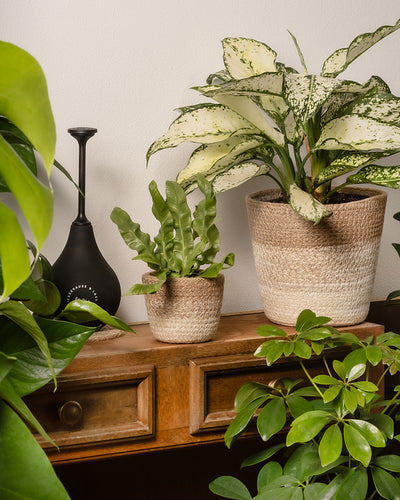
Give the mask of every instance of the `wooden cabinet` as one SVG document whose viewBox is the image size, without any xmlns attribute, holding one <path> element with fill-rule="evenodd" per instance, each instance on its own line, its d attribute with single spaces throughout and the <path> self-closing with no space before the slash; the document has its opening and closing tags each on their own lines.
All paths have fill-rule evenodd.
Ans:
<svg viewBox="0 0 400 500">
<path fill-rule="evenodd" d="M 53 386 L 46 387 L 25 399 L 33 412 L 59 446 L 60 451 L 41 441 L 52 462 L 57 464 L 88 461 L 221 442 L 226 428 L 234 416 L 233 405 L 234 396 L 243 383 L 253 380 L 269 383 L 280 377 L 301 375 L 293 358 L 287 358 L 268 368 L 263 359 L 254 357 L 253 353 L 263 340 L 256 332 L 257 327 L 268 322 L 263 313 L 256 312 L 222 316 L 216 339 L 202 344 L 163 344 L 153 338 L 147 324 L 134 325 L 137 334 L 128 334 L 108 341 L 87 343 L 73 362 L 59 377 L 59 389 L 53 394 Z M 345 329 L 364 337 L 384 332 L 382 326 L 371 323 L 364 323 Z M 319 371 L 319 361 L 310 360 L 309 368 L 313 374 Z M 293 332 L 293 328 L 284 328 L 289 334 Z"/>
</svg>

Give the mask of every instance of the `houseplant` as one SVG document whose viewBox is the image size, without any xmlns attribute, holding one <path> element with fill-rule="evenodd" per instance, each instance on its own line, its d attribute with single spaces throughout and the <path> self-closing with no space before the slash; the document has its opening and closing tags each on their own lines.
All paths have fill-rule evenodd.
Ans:
<svg viewBox="0 0 400 500">
<path fill-rule="evenodd" d="M 311 310 L 304 310 L 298 317 L 295 336 L 289 336 L 281 329 L 270 324 L 259 327 L 258 333 L 266 339 L 254 355 L 265 358 L 268 367 L 284 356 L 295 356 L 304 373 L 304 380 L 284 378 L 269 385 L 250 382 L 240 388 L 235 399 L 236 416 L 226 431 L 225 440 L 228 447 L 247 427 L 257 411 L 257 430 L 265 443 L 275 435 L 274 445 L 245 460 L 243 466 L 265 463 L 258 474 L 257 493 L 254 497 L 242 482 L 231 476 L 221 476 L 210 484 L 211 491 L 225 498 L 238 499 L 275 499 L 335 500 L 394 499 L 400 497 L 400 458 L 391 446 L 400 439 L 395 430 L 400 386 L 395 387 L 393 393 L 385 401 L 381 387 L 386 376 L 394 375 L 399 371 L 400 336 L 391 332 L 361 340 L 351 333 L 341 332 L 327 325 L 329 317 L 317 317 Z M 307 361 L 312 356 L 323 359 L 326 372 L 314 376 L 310 374 Z M 382 363 L 385 368 L 375 385 L 371 380 L 372 369 Z M 281 431 L 289 425 L 287 434 Z M 347 355 L 342 353 L 347 346 Z"/>
<path fill-rule="evenodd" d="M 199 143 L 177 180 L 188 192 L 196 188 L 196 173 L 202 173 L 213 185 L 215 192 L 225 191 L 259 175 L 272 176 L 282 194 L 283 210 L 289 213 L 287 205 L 308 222 L 300 229 L 314 231 L 309 240 L 319 239 L 318 230 L 311 229 L 313 224 L 323 224 L 335 210 L 333 205 L 344 200 L 336 196 L 340 189 L 346 202 L 345 187 L 358 184 L 372 184 L 397 188 L 400 180 L 400 166 L 379 166 L 376 161 L 393 156 L 400 149 L 400 138 L 398 125 L 400 102 L 381 78 L 373 76 L 364 84 L 337 78 L 354 60 L 379 41 L 400 28 L 400 20 L 392 26 L 384 26 L 371 33 L 366 33 L 355 38 L 348 47 L 337 50 L 324 62 L 320 75 L 309 74 L 296 39 L 292 36 L 299 53 L 303 73 L 276 61 L 276 52 L 263 43 L 248 38 L 227 38 L 222 41 L 225 69 L 209 76 L 208 85 L 194 88 L 203 95 L 214 101 L 181 108 L 181 115 L 172 123 L 167 132 L 151 145 L 147 154 L 148 159 L 159 150 L 176 146 L 185 141 Z M 270 290 L 269 296 L 263 298 L 265 312 L 273 321 L 294 325 L 298 313 L 306 306 L 329 314 L 335 324 L 357 323 L 365 317 L 369 300 L 363 300 L 360 308 L 347 317 L 339 311 L 329 309 L 333 295 L 329 293 L 322 303 L 299 303 L 286 319 L 271 314 L 270 309 L 282 310 L 295 299 L 286 297 L 271 307 L 271 302 L 282 293 L 278 285 L 271 289 L 271 282 L 264 284 L 275 269 L 268 268 L 264 277 L 263 263 L 273 261 L 268 245 L 252 240 L 261 291 Z M 375 269 L 376 255 L 367 258 L 371 264 L 357 276 L 352 275 L 358 257 L 349 258 L 350 267 L 341 274 L 351 277 L 349 281 L 365 287 L 364 296 L 369 298 L 374 275 L 360 283 L 360 277 Z M 270 195 L 262 192 L 247 198 L 252 236 L 264 223 L 258 211 L 253 215 L 256 203 L 271 199 Z M 300 291 L 300 298 L 311 294 L 305 280 L 299 288 L 296 281 L 287 282 L 287 290 Z M 309 259 L 314 262 L 329 261 L 336 265 L 344 260 L 341 256 L 318 255 Z M 279 277 L 293 260 L 291 255 L 275 273 Z M 307 246 L 300 254 L 300 263 L 311 252 Z M 371 237 L 376 249 L 381 229 Z M 333 242 L 324 240 L 318 246 L 332 248 Z M 265 223 L 269 227 L 280 228 L 282 223 Z M 342 302 L 358 303 L 352 295 Z M 285 220 L 290 237 L 292 222 Z M 348 287 L 346 282 L 336 286 L 336 290 Z M 288 240 L 281 247 L 291 247 Z M 319 265 L 322 270 L 321 280 L 326 269 Z M 282 248 L 275 251 L 282 256 Z M 334 232 L 328 229 L 330 239 Z M 339 272 L 329 271 L 330 276 Z M 300 264 L 291 264 L 294 269 Z M 307 275 L 308 264 L 304 270 Z"/>
<path fill-rule="evenodd" d="M 216 215 L 216 199 L 210 184 L 204 177 L 198 175 L 197 182 L 204 197 L 195 208 L 192 215 L 184 190 L 176 181 L 166 181 L 166 194 L 164 199 L 153 180 L 149 185 L 149 190 L 153 203 L 152 212 L 161 226 L 153 241 L 149 234 L 142 232 L 138 223 L 132 221 L 128 214 L 118 206 L 113 209 L 111 219 L 117 226 L 122 237 L 128 246 L 138 254 L 134 259 L 139 259 L 147 263 L 152 272 L 144 275 L 142 284 L 135 284 L 127 294 L 145 294 L 146 303 L 151 330 L 158 340 L 169 342 L 196 342 L 209 340 L 215 332 L 218 324 L 222 303 L 224 277 L 219 271 L 233 265 L 234 257 L 231 252 L 220 262 L 215 262 L 215 258 L 220 249 L 219 232 L 214 222 Z"/>
<path fill-rule="evenodd" d="M 51 440 L 24 402 L 22 397 L 31 393 L 53 379 L 56 388 L 56 375 L 69 364 L 85 342 L 96 329 L 63 320 L 82 321 L 95 318 L 119 328 L 130 329 L 123 322 L 111 316 L 91 302 L 73 301 L 56 317 L 60 296 L 51 279 L 52 270 L 47 260 L 39 253 L 51 227 L 53 208 L 53 195 L 50 185 L 46 185 L 38 180 L 35 150 L 41 155 L 48 177 L 53 163 L 55 146 L 55 128 L 44 75 L 38 63 L 29 53 L 9 43 L 0 42 L 0 190 L 2 194 L 0 205 L 0 225 L 1 229 L 0 248 L 0 346 L 0 497 L 6 499 L 21 498 L 63 500 L 69 497 L 53 470 L 49 461 L 24 421 L 46 439 Z M 24 230 L 26 226 L 17 219 L 21 210 L 36 244 L 27 242 Z"/>
</svg>

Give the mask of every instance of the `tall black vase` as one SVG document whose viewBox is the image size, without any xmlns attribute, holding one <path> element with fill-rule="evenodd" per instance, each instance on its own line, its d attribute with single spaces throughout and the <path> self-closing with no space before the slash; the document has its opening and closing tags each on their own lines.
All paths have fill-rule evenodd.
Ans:
<svg viewBox="0 0 400 500">
<path fill-rule="evenodd" d="M 68 239 L 63 250 L 53 266 L 54 278 L 61 295 L 61 307 L 63 308 L 71 301 L 77 299 L 88 300 L 95 303 L 112 315 L 116 313 L 121 299 L 121 289 L 117 276 L 102 255 L 97 245 L 92 225 L 85 215 L 85 187 L 86 165 L 86 142 L 98 131 L 93 128 L 81 127 L 68 129 L 68 131 L 79 143 L 79 183 L 80 191 L 78 197 L 78 217 L 72 222 Z"/>
</svg>

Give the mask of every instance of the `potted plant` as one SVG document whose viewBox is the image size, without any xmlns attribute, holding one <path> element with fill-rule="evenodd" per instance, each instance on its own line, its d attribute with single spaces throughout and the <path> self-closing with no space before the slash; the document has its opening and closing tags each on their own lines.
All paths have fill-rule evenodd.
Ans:
<svg viewBox="0 0 400 500">
<path fill-rule="evenodd" d="M 382 387 L 385 377 L 395 375 L 399 370 L 400 336 L 391 332 L 361 340 L 351 333 L 339 331 L 327 325 L 329 317 L 317 317 L 311 310 L 303 310 L 297 319 L 295 335 L 289 336 L 278 327 L 270 324 L 259 327 L 258 333 L 266 339 L 254 355 L 265 358 L 268 367 L 284 356 L 294 356 L 302 369 L 305 379 L 282 378 L 271 385 L 249 382 L 240 388 L 235 399 L 236 416 L 226 431 L 225 442 L 228 447 L 247 428 L 253 417 L 257 414 L 257 429 L 263 441 L 267 442 L 275 435 L 274 445 L 243 461 L 243 467 L 264 463 L 258 475 L 257 494 L 253 497 L 242 482 L 231 476 L 221 476 L 210 484 L 211 491 L 225 498 L 245 500 L 253 498 L 259 500 L 303 499 L 308 500 L 340 500 L 345 499 L 360 500 L 376 498 L 392 500 L 400 497 L 400 458 L 396 452 L 400 438 L 395 429 L 400 391 L 400 386 L 395 387 L 393 393 L 385 400 Z M 307 362 L 312 357 L 322 359 L 327 372 L 311 376 Z M 371 380 L 372 369 L 382 363 L 385 368 L 375 385 Z M 342 353 L 347 346 L 347 355 Z"/>
<path fill-rule="evenodd" d="M 154 180 L 148 185 L 153 204 L 152 211 L 160 226 L 158 234 L 152 240 L 149 234 L 142 232 L 138 223 L 132 221 L 128 214 L 118 206 L 113 209 L 111 219 L 117 226 L 122 237 L 128 246 L 138 254 L 135 258 L 146 262 L 152 272 L 144 274 L 143 283 L 134 285 L 127 294 L 145 294 L 146 304 L 150 326 L 155 338 L 161 341 L 175 343 L 184 343 L 199 342 L 210 340 L 216 331 L 219 321 L 223 295 L 224 276 L 219 271 L 234 264 L 234 256 L 231 252 L 220 262 L 215 262 L 215 258 L 220 249 L 219 232 L 214 222 L 216 214 L 216 199 L 210 184 L 204 177 L 198 176 L 197 183 L 204 197 L 195 208 L 192 215 L 184 190 L 176 181 L 166 181 L 166 195 L 164 200 Z"/>
<path fill-rule="evenodd" d="M 368 184 L 397 188 L 400 180 L 400 166 L 383 166 L 376 163 L 397 153 L 400 147 L 399 121 L 400 99 L 392 94 L 384 80 L 374 75 L 364 84 L 337 78 L 354 60 L 379 41 L 400 28 L 400 20 L 392 26 L 383 26 L 372 33 L 366 33 L 355 38 L 348 47 L 339 49 L 325 60 L 320 76 L 308 73 L 304 57 L 294 36 L 302 67 L 301 73 L 276 61 L 276 52 L 263 43 L 247 38 L 227 38 L 222 41 L 225 69 L 209 76 L 206 86 L 194 87 L 200 94 L 214 101 L 183 107 L 180 115 L 163 135 L 151 145 L 147 153 L 147 159 L 160 150 L 176 146 L 187 140 L 199 144 L 178 176 L 178 181 L 188 193 L 196 188 L 196 174 L 201 173 L 212 183 L 216 193 L 230 189 L 256 176 L 264 175 L 273 178 L 279 189 L 274 192 L 260 192 L 247 197 L 248 213 L 257 272 L 266 315 L 275 322 L 293 325 L 300 311 L 306 307 L 327 313 L 336 325 L 354 324 L 363 320 L 367 314 L 373 282 L 386 195 L 367 190 L 355 192 L 351 185 Z M 344 221 L 354 220 L 349 227 L 341 228 L 340 218 Z M 339 282 L 325 281 L 324 276 L 330 277 L 339 276 Z M 334 299 L 340 291 L 342 295 L 341 306 Z M 356 240 L 350 239 L 354 228 L 358 228 Z M 315 283 L 319 285 L 317 295 L 312 293 Z M 316 241 L 318 249 L 315 255 L 311 249 Z M 274 219 L 276 212 L 284 212 L 278 220 Z"/>
<path fill-rule="evenodd" d="M 27 222 L 36 244 L 27 242 L 23 227 L 17 218 L 18 208 L 0 203 L 0 420 L 0 497 L 6 499 L 16 498 L 66 500 L 69 496 L 55 474 L 50 462 L 32 434 L 33 429 L 55 445 L 21 398 L 53 380 L 56 388 L 56 377 L 72 360 L 84 343 L 97 328 L 74 323 L 94 318 L 118 328 L 131 330 L 125 323 L 111 316 L 95 304 L 83 301 L 73 301 L 56 316 L 61 296 L 52 281 L 52 268 L 40 252 L 51 227 L 53 208 L 53 194 L 50 186 L 38 180 L 35 150 L 41 155 L 48 177 L 53 164 L 56 137 L 54 121 L 48 96 L 46 80 L 39 63 L 28 53 L 15 45 L 0 41 L 0 190 L 4 201 L 14 198 Z"/>
</svg>

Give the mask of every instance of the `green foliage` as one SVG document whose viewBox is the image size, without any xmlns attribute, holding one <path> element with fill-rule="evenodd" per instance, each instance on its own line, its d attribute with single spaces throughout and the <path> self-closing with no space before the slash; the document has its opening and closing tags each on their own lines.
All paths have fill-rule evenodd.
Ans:
<svg viewBox="0 0 400 500">
<path fill-rule="evenodd" d="M 400 150 L 400 99 L 392 94 L 386 82 L 374 75 L 364 84 L 336 78 L 349 64 L 382 39 L 400 28 L 400 19 L 392 26 L 382 26 L 372 33 L 366 33 L 355 38 L 348 47 L 337 50 L 325 61 L 320 75 L 308 74 L 304 57 L 295 38 L 291 35 L 299 54 L 303 71 L 299 72 L 276 61 L 276 52 L 263 43 L 247 38 L 226 38 L 222 41 L 224 69 L 209 76 L 207 85 L 193 88 L 205 97 L 214 101 L 181 108 L 181 113 L 165 133 L 148 148 L 147 159 L 160 150 L 175 147 L 186 140 L 199 144 L 190 157 L 186 166 L 178 175 L 178 181 L 188 193 L 197 187 L 197 174 L 201 173 L 212 183 L 216 193 L 233 188 L 256 176 L 267 175 L 275 180 L 292 208 L 304 218 L 317 223 L 332 213 L 325 205 L 336 190 L 348 184 L 369 183 L 395 188 L 400 186 L 400 166 L 377 166 L 376 161 L 393 155 Z M 331 180 L 350 174 L 341 186 L 332 187 Z"/>
<path fill-rule="evenodd" d="M 53 195 L 50 185 L 43 184 L 38 178 L 35 150 L 39 153 L 49 178 L 54 159 L 55 141 L 55 128 L 44 75 L 38 63 L 30 54 L 11 44 L 0 41 L 0 192 L 14 197 L 35 240 L 35 245 L 27 241 L 24 232 L 14 211 L 0 201 L 0 450 L 0 497 L 5 499 L 66 500 L 69 496 L 56 476 L 48 459 L 24 422 L 46 439 L 55 445 L 23 401 L 23 397 L 53 380 L 56 389 L 56 377 L 73 359 L 96 328 L 61 320 L 84 321 L 96 319 L 118 328 L 132 331 L 129 327 L 94 304 L 76 300 L 59 313 L 60 294 L 53 282 L 51 265 L 40 252 L 51 226 L 53 210 Z"/>
<path fill-rule="evenodd" d="M 381 385 L 386 374 L 395 374 L 399 371 L 400 335 L 390 332 L 360 340 L 352 333 L 340 331 L 328 325 L 330 317 L 317 317 L 311 310 L 303 310 L 298 318 L 294 334 L 290 335 L 275 325 L 264 325 L 258 328 L 258 334 L 267 339 L 254 354 L 264 358 L 268 367 L 287 355 L 295 356 L 304 374 L 303 380 L 284 378 L 274 382 L 273 386 L 249 382 L 240 388 L 235 399 L 236 416 L 226 431 L 225 442 L 229 448 L 254 420 L 262 441 L 267 442 L 274 438 L 275 443 L 245 460 L 242 467 L 263 464 L 258 475 L 256 496 L 252 497 L 245 485 L 235 478 L 228 476 L 218 478 L 210 484 L 210 491 L 225 498 L 324 500 L 380 498 L 389 499 L 400 498 L 400 457 L 387 452 L 388 445 L 400 439 L 394 432 L 400 393 L 400 386 L 395 387 L 391 400 L 382 399 Z M 311 355 L 322 358 L 320 374 L 311 377 L 307 363 Z M 370 381 L 370 370 L 381 363 L 385 369 L 377 383 Z"/>
<path fill-rule="evenodd" d="M 153 202 L 152 213 L 160 225 L 159 231 L 152 241 L 149 234 L 142 231 L 139 224 L 132 221 L 129 215 L 119 207 L 115 207 L 111 214 L 111 219 L 118 227 L 120 233 L 128 247 L 137 252 L 137 256 L 133 260 L 139 259 L 147 263 L 159 280 L 153 284 L 136 284 L 129 290 L 128 294 L 140 294 L 153 293 L 160 289 L 168 278 L 179 277 L 201 276 L 205 278 L 215 278 L 221 270 L 230 267 L 234 264 L 234 255 L 230 252 L 220 263 L 214 262 L 216 256 L 220 249 L 219 232 L 214 222 L 216 215 L 216 199 L 211 185 L 204 177 L 199 176 L 197 180 L 199 188 L 205 196 L 195 208 L 192 215 L 184 189 L 176 182 L 166 180 L 166 195 L 165 200 L 160 193 L 154 180 L 149 184 L 149 191 Z"/>
</svg>

